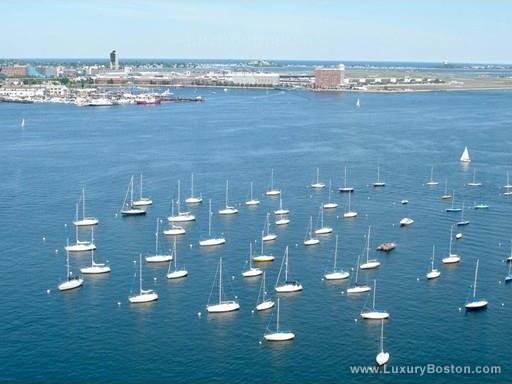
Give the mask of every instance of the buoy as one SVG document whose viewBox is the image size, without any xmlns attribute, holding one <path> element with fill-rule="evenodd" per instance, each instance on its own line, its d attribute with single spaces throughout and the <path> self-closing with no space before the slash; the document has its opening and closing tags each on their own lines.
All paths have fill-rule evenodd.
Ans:
<svg viewBox="0 0 512 384">
<path fill-rule="evenodd" d="M 157 277 L 152 278 L 155 280 L 153 281 L 157 281 Z"/>
<path fill-rule="evenodd" d="M 201 312 L 198 312 L 197 315 L 199 317 L 201 317 Z"/>
<path fill-rule="evenodd" d="M 356 318 L 353 320 L 356 322 L 359 320 Z"/>
<path fill-rule="evenodd" d="M 235 278 L 234 274 L 233 276 L 232 274 L 232 280 L 236 279 Z"/>
<path fill-rule="evenodd" d="M 117 215 L 119 214 L 115 213 L 115 217 L 119 216 Z"/>
<path fill-rule="evenodd" d="M 458 310 L 461 311 L 461 307 L 459 307 Z"/>
<path fill-rule="evenodd" d="M 420 280 L 418 277 L 417 279 L 418 283 Z"/>
<path fill-rule="evenodd" d="M 189 248 L 192 248 L 194 246 L 191 244 L 189 244 Z"/>
<path fill-rule="evenodd" d="M 42 239 L 44 241 L 46 241 L 46 237 L 43 236 Z"/>
<path fill-rule="evenodd" d="M 501 305 L 503 308 L 504 304 L 504 303 L 502 303 Z"/>
<path fill-rule="evenodd" d="M 121 306 L 121 302 L 117 302 L 117 305 L 120 306 Z"/>
<path fill-rule="evenodd" d="M 47 289 L 46 292 L 48 294 L 50 294 L 51 290 L 50 292 L 50 289 Z"/>
<path fill-rule="evenodd" d="M 64 227 L 67 227 L 67 223 L 66 224 L 65 222 Z"/>
<path fill-rule="evenodd" d="M 254 310 L 251 310 L 251 313 L 254 314 Z"/>
<path fill-rule="evenodd" d="M 345 291 L 341 291 L 341 295 L 344 295 Z"/>
<path fill-rule="evenodd" d="M 261 343 L 263 342 L 259 341 L 259 345 L 263 344 Z"/>
<path fill-rule="evenodd" d="M 57 254 L 59 252 L 58 249 L 55 249 L 55 253 Z"/>
</svg>

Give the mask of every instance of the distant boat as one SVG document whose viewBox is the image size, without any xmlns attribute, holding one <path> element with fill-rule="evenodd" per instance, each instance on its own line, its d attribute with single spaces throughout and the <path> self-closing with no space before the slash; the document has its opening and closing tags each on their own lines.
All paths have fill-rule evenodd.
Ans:
<svg viewBox="0 0 512 384">
<path fill-rule="evenodd" d="M 158 218 L 157 217 L 156 222 L 157 222 L 155 236 L 155 251 L 154 255 L 146 256 L 145 258 L 146 262 L 151 263 L 168 262 L 172 260 L 173 256 L 170 254 L 160 254 L 159 251 L 159 223 L 160 219 Z"/>
<path fill-rule="evenodd" d="M 235 311 L 240 309 L 240 306 L 238 302 L 233 300 L 223 300 L 222 274 L 222 257 L 220 257 L 218 270 L 219 280 L 218 299 L 218 303 L 214 304 L 210 304 L 211 292 L 209 300 L 207 307 L 207 311 L 210 313 L 219 313 L 230 312 Z"/>
<path fill-rule="evenodd" d="M 356 105 L 356 107 L 360 107 L 360 100 L 361 99 L 357 98 Z"/>
<path fill-rule="evenodd" d="M 459 221 L 455 224 L 458 226 L 464 226 L 469 224 L 470 223 L 469 221 L 464 219 L 464 203 L 463 201 L 461 212 L 461 216 L 460 221 Z"/>
<path fill-rule="evenodd" d="M 142 287 L 142 253 L 139 256 L 139 290 L 138 294 L 133 295 L 129 296 L 129 302 L 134 304 L 145 303 L 155 301 L 159 298 L 155 291 L 150 289 L 145 291 Z"/>
<path fill-rule="evenodd" d="M 261 248 L 260 255 L 253 256 L 252 259 L 255 262 L 270 262 L 274 260 L 276 258 L 272 255 L 265 255 L 264 250 L 264 239 L 263 241 L 264 235 L 264 231 L 262 231 L 261 234 Z"/>
<path fill-rule="evenodd" d="M 237 210 L 234 206 L 230 206 L 228 203 L 228 196 L 229 186 L 229 182 L 230 181 L 226 180 L 226 184 L 225 201 L 225 208 L 221 209 L 220 209 L 218 213 L 221 215 L 228 215 L 237 214 L 238 212 L 238 208 Z"/>
<path fill-rule="evenodd" d="M 275 224 L 280 226 L 282 225 L 286 225 L 290 223 L 290 219 L 285 215 L 281 214 L 277 220 L 276 219 Z"/>
<path fill-rule="evenodd" d="M 388 312 L 383 310 L 378 310 L 375 308 L 376 292 L 376 281 L 374 278 L 373 300 L 372 308 L 366 308 L 362 310 L 361 315 L 360 313 L 361 318 L 368 320 L 379 320 L 386 319 L 390 316 Z"/>
<path fill-rule="evenodd" d="M 89 226 L 96 225 L 100 222 L 99 221 L 96 217 L 86 217 L 85 212 L 85 190 L 86 189 L 82 188 L 82 194 L 81 198 L 82 206 L 82 217 L 83 218 L 79 219 L 78 212 L 78 203 L 76 207 L 75 221 L 72 222 L 76 226 Z"/>
<path fill-rule="evenodd" d="M 284 256 L 281 264 L 276 283 L 275 287 L 275 291 L 279 293 L 288 293 L 302 291 L 303 287 L 301 283 L 296 280 L 288 280 L 288 246 L 286 246 Z M 283 265 L 285 269 L 284 280 L 281 284 L 280 279 L 283 268 Z"/>
<path fill-rule="evenodd" d="M 143 181 L 143 177 L 141 173 L 140 178 L 140 186 L 139 199 L 135 201 L 133 201 L 132 206 L 135 207 L 143 207 L 151 205 L 153 203 L 151 199 L 147 197 L 143 197 L 142 191 Z"/>
<path fill-rule="evenodd" d="M 332 233 L 333 229 L 332 227 L 326 226 L 324 224 L 324 218 L 323 207 L 321 204 L 319 211 L 319 224 L 318 228 L 314 231 L 315 234 L 320 235 Z"/>
<path fill-rule="evenodd" d="M 512 263 L 509 263 L 508 275 L 504 279 L 506 283 L 511 282 L 512 280 Z"/>
<path fill-rule="evenodd" d="M 349 186 L 347 186 L 347 168 L 345 165 L 344 170 L 344 183 L 343 187 L 339 187 L 339 192 L 346 193 L 350 193 L 354 192 L 354 188 Z"/>
<path fill-rule="evenodd" d="M 169 279 L 176 279 L 185 277 L 188 275 L 188 271 L 186 269 L 182 268 L 183 269 L 178 269 L 177 262 L 177 255 L 176 238 L 174 238 L 173 247 L 173 253 L 174 269 L 172 272 L 171 269 L 172 261 L 169 262 L 169 266 L 168 271 L 166 277 Z"/>
<path fill-rule="evenodd" d="M 130 181 L 120 213 L 124 216 L 128 216 L 145 215 L 146 211 L 145 207 L 133 207 L 133 194 L 134 178 L 132 174 Z M 129 196 L 129 201 L 127 200 Z"/>
<path fill-rule="evenodd" d="M 446 200 L 451 199 L 452 197 L 452 195 L 448 193 L 447 183 L 447 179 L 445 179 L 445 188 L 444 193 L 441 197 L 441 199 Z"/>
<path fill-rule="evenodd" d="M 311 187 L 315 189 L 321 189 L 326 187 L 325 183 L 319 181 L 319 168 L 316 168 L 316 180 L 315 182 L 311 184 Z"/>
<path fill-rule="evenodd" d="M 279 201 L 279 209 L 275 210 L 274 213 L 276 215 L 285 215 L 289 214 L 289 210 L 283 208 L 282 200 L 282 196 L 280 196 Z"/>
<path fill-rule="evenodd" d="M 473 207 L 473 209 L 488 209 L 489 207 L 489 205 L 485 203 L 479 202 L 481 203 L 476 203 Z"/>
<path fill-rule="evenodd" d="M 386 185 L 385 182 L 381 181 L 380 178 L 380 167 L 378 167 L 377 170 L 377 175 L 378 175 L 377 179 L 378 180 L 373 183 L 374 188 L 375 187 L 384 187 Z"/>
<path fill-rule="evenodd" d="M 334 262 L 333 269 L 332 271 L 325 274 L 324 273 L 324 278 L 327 280 L 340 280 L 348 278 L 350 275 L 350 273 L 342 269 L 338 270 L 337 268 L 337 264 L 338 242 L 338 235 L 336 235 L 335 245 Z"/>
<path fill-rule="evenodd" d="M 281 190 L 275 188 L 274 185 L 274 169 L 272 169 L 271 172 L 271 182 L 270 189 L 265 192 L 266 195 L 269 196 L 277 196 L 281 194 Z"/>
<path fill-rule="evenodd" d="M 411 218 L 406 217 L 400 220 L 400 224 L 401 228 L 403 226 L 408 226 L 414 223 L 414 220 Z"/>
<path fill-rule="evenodd" d="M 473 178 L 471 182 L 467 183 L 467 186 L 473 187 L 477 187 L 482 185 L 482 183 L 476 181 L 476 169 L 474 169 L 473 176 Z"/>
<path fill-rule="evenodd" d="M 176 203 L 178 212 L 175 216 L 173 211 L 172 216 L 168 217 L 168 221 L 171 222 L 186 222 L 195 221 L 196 219 L 195 215 L 188 211 L 181 212 L 181 183 L 179 179 L 178 182 L 177 188 L 178 190 Z"/>
<path fill-rule="evenodd" d="M 269 309 L 273 307 L 274 305 L 274 301 L 273 301 L 269 298 L 267 298 L 266 285 L 266 274 L 267 273 L 263 272 L 262 282 L 260 288 L 259 294 L 258 296 L 256 309 L 257 311 L 261 311 Z M 260 298 L 261 296 L 261 300 L 260 302 Z"/>
<path fill-rule="evenodd" d="M 505 196 L 509 196 L 512 195 L 512 185 L 510 184 L 509 177 L 509 172 L 507 169 L 507 181 L 505 186 L 503 187 L 507 190 L 504 193 Z"/>
<path fill-rule="evenodd" d="M 461 233 L 457 233 L 455 236 L 455 237 L 457 240 L 463 238 L 463 234 Z"/>
<path fill-rule="evenodd" d="M 374 259 L 369 259 L 370 244 L 370 240 L 371 226 L 369 226 L 367 237 L 366 256 L 366 262 L 360 265 L 359 268 L 363 270 L 372 269 L 378 268 L 380 266 L 380 262 L 378 260 Z"/>
<path fill-rule="evenodd" d="M 94 259 L 94 251 L 95 250 L 91 251 L 91 264 L 90 266 L 81 268 L 80 271 L 83 274 L 102 274 L 111 272 L 111 268 L 104 263 L 96 263 Z"/>
<path fill-rule="evenodd" d="M 428 186 L 435 186 L 439 184 L 440 183 L 436 181 L 435 182 L 433 178 L 434 166 L 431 167 L 430 180 L 425 184 Z"/>
<path fill-rule="evenodd" d="M 451 207 L 445 209 L 446 212 L 461 212 L 462 210 L 462 208 L 459 208 L 454 206 L 455 200 L 455 193 L 453 190 L 452 195 L 452 202 Z"/>
<path fill-rule="evenodd" d="M 83 241 L 79 240 L 78 229 L 80 227 L 75 227 L 75 243 L 70 245 L 69 243 L 66 245 L 65 250 L 69 252 L 87 252 L 92 251 L 96 249 L 96 245 L 94 243 L 94 227 L 91 227 L 91 240 L 89 241 Z"/>
<path fill-rule="evenodd" d="M 323 205 L 323 208 L 326 209 L 334 209 L 338 207 L 338 204 L 333 202 L 332 202 L 331 198 L 332 192 L 332 180 L 329 180 L 328 200 L 328 202 Z"/>
<path fill-rule="evenodd" d="M 461 258 L 457 254 L 453 254 L 452 252 L 453 232 L 453 226 L 451 226 L 450 237 L 449 249 L 449 253 L 447 257 L 443 258 L 442 261 L 445 264 L 452 264 L 460 262 Z"/>
<path fill-rule="evenodd" d="M 253 194 L 253 183 L 251 180 L 250 187 L 250 198 L 245 203 L 245 205 L 252 206 L 261 204 L 259 203 L 261 202 L 257 199 L 254 199 Z"/>
<path fill-rule="evenodd" d="M 319 244 L 319 239 L 315 237 L 313 237 L 313 231 L 312 216 L 310 216 L 310 219 L 306 234 L 305 236 L 304 243 L 305 246 L 309 246 Z"/>
<path fill-rule="evenodd" d="M 295 338 L 295 334 L 293 332 L 289 331 L 283 331 L 279 329 L 280 304 L 280 300 L 278 297 L 277 302 L 277 310 L 276 323 L 276 327 L 275 331 L 273 331 L 267 330 L 264 335 L 265 340 L 270 341 L 276 342 L 279 341 L 286 341 L 291 340 Z"/>
<path fill-rule="evenodd" d="M 358 279 L 360 260 L 360 254 L 358 254 L 357 262 L 356 267 L 356 272 L 354 286 L 350 287 L 346 290 L 347 294 L 354 294 L 367 292 L 372 290 L 371 289 L 367 284 L 359 284 Z"/>
<path fill-rule="evenodd" d="M 431 269 L 426 275 L 427 279 L 431 280 L 439 277 L 441 273 L 438 269 L 434 268 L 435 249 L 435 245 L 433 245 L 432 252 L 431 265 Z"/>
<path fill-rule="evenodd" d="M 170 227 L 162 232 L 166 235 L 174 235 L 172 236 L 178 235 L 182 235 L 186 233 L 186 229 L 184 227 L 174 224 L 174 222 L 169 222 Z M 171 202 L 171 213 L 170 217 L 172 218 L 176 217 L 174 213 L 174 199 L 172 199 Z"/>
<path fill-rule="evenodd" d="M 22 118 L 21 123 L 21 128 L 24 128 L 25 126 L 25 120 L 26 119 Z"/>
<path fill-rule="evenodd" d="M 475 271 L 475 274 L 473 286 L 473 292 L 472 299 L 467 301 L 465 304 L 465 308 L 469 311 L 474 310 L 480 310 L 486 308 L 489 302 L 485 299 L 479 298 L 476 297 L 477 281 L 479 263 L 479 259 L 477 259 Z"/>
<path fill-rule="evenodd" d="M 351 208 L 351 197 L 352 193 L 349 193 L 348 198 L 348 207 L 346 211 L 344 212 L 343 217 L 346 218 L 352 218 L 357 217 L 358 213 L 356 211 L 352 211 Z"/>
<path fill-rule="evenodd" d="M 465 146 L 464 150 L 460 158 L 460 162 L 467 163 L 471 162 L 471 157 L 470 159 L 469 152 L 467 146 Z"/>
<path fill-rule="evenodd" d="M 380 352 L 377 354 L 376 359 L 376 363 L 380 366 L 387 364 L 390 358 L 390 354 L 388 352 L 384 352 L 383 341 L 383 336 L 384 320 L 381 320 L 381 326 L 380 347 Z"/>
<path fill-rule="evenodd" d="M 72 274 L 70 270 L 69 259 L 69 251 L 66 251 L 66 281 L 62 282 L 58 287 L 59 291 L 64 291 L 74 289 L 79 287 L 83 285 L 83 279 L 79 276 L 72 276 Z"/>
<path fill-rule="evenodd" d="M 271 214 L 267 213 L 264 228 L 265 234 L 262 238 L 262 241 L 266 242 L 267 241 L 272 241 L 276 239 L 277 239 L 278 236 L 275 234 L 270 232 L 270 218 L 269 220 L 270 215 Z"/>
<path fill-rule="evenodd" d="M 250 244 L 250 249 L 249 256 L 248 261 L 249 259 L 249 269 L 245 271 L 242 272 L 242 276 L 245 277 L 253 277 L 258 276 L 263 274 L 263 271 L 259 268 L 254 268 L 252 265 L 252 241 Z"/>
<path fill-rule="evenodd" d="M 197 196 L 194 195 L 194 175 L 192 172 L 191 177 L 191 192 L 190 197 L 186 198 L 185 203 L 190 204 L 199 204 L 203 202 L 203 199 L 201 195 Z"/>
<path fill-rule="evenodd" d="M 215 246 L 224 244 L 226 241 L 224 237 L 212 238 L 211 233 L 211 219 L 213 214 L 211 208 L 211 199 L 209 199 L 209 212 L 208 233 L 208 238 L 204 240 L 199 241 L 199 245 L 202 246 Z"/>
<path fill-rule="evenodd" d="M 410 202 L 406 199 L 402 199 L 400 203 L 402 204 L 400 205 L 406 205 Z"/>
</svg>

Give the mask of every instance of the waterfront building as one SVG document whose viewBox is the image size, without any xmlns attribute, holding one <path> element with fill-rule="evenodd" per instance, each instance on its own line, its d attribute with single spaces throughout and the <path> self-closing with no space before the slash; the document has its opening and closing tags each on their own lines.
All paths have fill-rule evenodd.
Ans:
<svg viewBox="0 0 512 384">
<path fill-rule="evenodd" d="M 110 69 L 118 70 L 119 68 L 118 53 L 114 49 L 110 54 Z"/>
<path fill-rule="evenodd" d="M 279 85 L 279 73 L 248 72 L 230 72 L 225 75 L 225 81 L 234 83 L 232 85 L 243 86 L 260 86 L 273 87 Z"/>
<path fill-rule="evenodd" d="M 342 63 L 337 67 L 324 67 L 316 68 L 314 73 L 315 81 L 315 88 L 320 89 L 337 89 L 343 84 L 345 76 L 345 67 Z"/>
<path fill-rule="evenodd" d="M 26 77 L 28 74 L 28 65 L 10 65 L 8 66 L 4 66 L 0 67 L 0 74 L 4 75 L 6 77 Z"/>
</svg>

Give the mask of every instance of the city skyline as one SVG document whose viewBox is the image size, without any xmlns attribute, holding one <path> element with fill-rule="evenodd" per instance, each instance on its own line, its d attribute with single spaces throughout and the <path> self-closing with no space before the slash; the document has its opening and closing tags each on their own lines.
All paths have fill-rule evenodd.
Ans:
<svg viewBox="0 0 512 384">
<path fill-rule="evenodd" d="M 403 0 L 381 2 L 370 0 L 363 2 L 349 1 L 339 2 L 326 0 L 315 2 L 285 0 L 278 3 L 223 0 L 213 3 L 202 0 L 169 2 L 158 0 L 144 1 L 78 1 L 71 4 L 60 0 L 42 3 L 31 0 L 5 5 L 0 33 L 11 38 L 5 40 L 2 52 L 2 58 L 102 58 L 114 48 L 122 58 L 197 59 L 260 59 L 283 60 L 374 61 L 425 62 L 512 63 L 512 52 L 503 49 L 512 30 L 506 18 L 512 11 L 512 3 L 495 3 L 491 9 L 484 1 L 455 2 L 447 3 L 438 0 L 420 4 Z"/>
</svg>

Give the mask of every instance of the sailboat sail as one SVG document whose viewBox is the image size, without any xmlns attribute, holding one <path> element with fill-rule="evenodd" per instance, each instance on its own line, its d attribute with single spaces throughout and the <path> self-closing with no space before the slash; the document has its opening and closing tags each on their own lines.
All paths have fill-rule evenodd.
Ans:
<svg viewBox="0 0 512 384">
<path fill-rule="evenodd" d="M 470 159 L 469 152 L 467 146 L 465 146 L 465 148 L 460 158 L 460 161 L 463 162 L 471 162 L 471 157 Z"/>
</svg>

